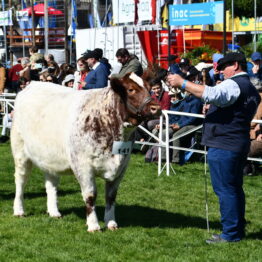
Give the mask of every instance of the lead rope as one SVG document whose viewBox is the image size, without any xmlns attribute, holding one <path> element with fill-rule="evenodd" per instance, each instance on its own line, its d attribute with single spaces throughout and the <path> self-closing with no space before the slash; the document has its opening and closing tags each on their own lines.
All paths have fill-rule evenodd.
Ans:
<svg viewBox="0 0 262 262">
<path fill-rule="evenodd" d="M 210 232 L 209 219 L 208 204 L 208 200 L 207 183 L 207 158 L 206 145 L 204 148 L 205 153 L 204 160 L 205 158 L 204 171 L 204 176 L 205 180 L 204 178 L 205 188 L 205 201 L 206 213 L 206 217 L 207 229 L 208 233 Z"/>
</svg>

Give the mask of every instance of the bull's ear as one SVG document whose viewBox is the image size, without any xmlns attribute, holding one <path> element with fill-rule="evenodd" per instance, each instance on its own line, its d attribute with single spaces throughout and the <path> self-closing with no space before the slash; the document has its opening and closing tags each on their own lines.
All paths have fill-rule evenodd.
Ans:
<svg viewBox="0 0 262 262">
<path fill-rule="evenodd" d="M 112 88 L 114 92 L 118 94 L 122 99 L 124 101 L 128 100 L 127 99 L 127 92 L 122 79 L 114 78 L 113 77 L 110 81 L 111 88 Z"/>
</svg>

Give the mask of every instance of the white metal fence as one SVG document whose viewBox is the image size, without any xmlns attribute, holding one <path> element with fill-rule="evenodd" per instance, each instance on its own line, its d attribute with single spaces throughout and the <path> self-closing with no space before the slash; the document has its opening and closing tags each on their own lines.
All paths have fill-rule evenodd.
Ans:
<svg viewBox="0 0 262 262">
<path fill-rule="evenodd" d="M 162 110 L 162 114 L 160 118 L 160 126 L 159 133 L 158 137 L 140 125 L 139 128 L 142 130 L 155 140 L 157 142 L 144 142 L 136 141 L 136 144 L 148 145 L 153 146 L 158 146 L 158 177 L 166 168 L 166 175 L 169 176 L 170 174 L 170 168 L 175 174 L 175 171 L 170 163 L 170 159 L 169 152 L 170 149 L 174 149 L 206 155 L 207 153 L 204 146 L 204 150 L 200 150 L 192 148 L 178 147 L 170 146 L 170 142 L 181 138 L 193 133 L 194 132 L 202 129 L 202 125 L 197 126 L 189 130 L 178 136 L 174 136 L 171 140 L 169 137 L 169 132 L 168 128 L 164 129 L 164 127 L 169 127 L 169 115 L 180 115 L 194 117 L 204 119 L 205 116 L 202 114 L 197 114 L 189 113 L 174 111 Z M 166 152 L 166 159 L 164 162 L 161 156 L 162 156 L 162 148 L 165 148 Z M 249 156 L 248 160 L 262 162 L 262 158 L 250 158 Z M 252 120 L 252 122 L 262 124 L 262 120 Z M 163 132 L 166 132 L 165 137 L 165 141 L 163 141 Z"/>
<path fill-rule="evenodd" d="M 0 113 L 2 116 L 2 117 L 10 112 L 10 110 L 14 109 L 14 103 L 16 95 L 17 94 L 11 93 L 4 93 L 0 94 L 0 105 L 1 109 Z M 1 120 L 0 125 L 2 128 L 2 122 Z"/>
</svg>

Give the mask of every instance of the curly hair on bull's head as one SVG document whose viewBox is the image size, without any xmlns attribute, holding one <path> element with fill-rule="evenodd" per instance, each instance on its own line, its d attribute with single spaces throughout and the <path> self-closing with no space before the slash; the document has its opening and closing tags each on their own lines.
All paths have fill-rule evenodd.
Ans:
<svg viewBox="0 0 262 262">
<path fill-rule="evenodd" d="M 147 68 L 145 69 L 143 74 L 142 76 L 143 80 L 144 80 L 148 82 L 152 81 L 152 79 L 155 79 L 161 82 L 161 80 L 164 80 L 167 75 L 167 70 L 161 67 L 157 64 L 153 63 L 149 63 Z"/>
</svg>

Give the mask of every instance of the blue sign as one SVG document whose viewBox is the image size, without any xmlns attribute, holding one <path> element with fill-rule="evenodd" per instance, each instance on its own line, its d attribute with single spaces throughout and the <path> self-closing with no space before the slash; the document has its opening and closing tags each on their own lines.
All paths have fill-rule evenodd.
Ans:
<svg viewBox="0 0 262 262">
<path fill-rule="evenodd" d="M 169 24 L 170 26 L 175 25 L 175 26 L 186 25 L 193 25 L 210 24 L 223 23 L 223 8 L 224 2 L 222 1 L 219 1 L 215 2 L 204 3 L 194 4 L 172 5 L 169 6 Z"/>
</svg>

